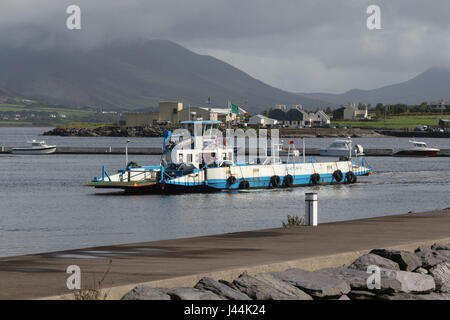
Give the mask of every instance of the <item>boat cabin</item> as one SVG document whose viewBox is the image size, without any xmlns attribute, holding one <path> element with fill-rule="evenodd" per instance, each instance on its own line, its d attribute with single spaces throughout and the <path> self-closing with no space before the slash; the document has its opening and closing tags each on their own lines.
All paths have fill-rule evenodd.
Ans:
<svg viewBox="0 0 450 320">
<path fill-rule="evenodd" d="M 427 146 L 428 145 L 424 142 L 412 141 L 410 141 L 413 145 L 414 147 L 421 148 L 426 148 Z"/>
<path fill-rule="evenodd" d="M 229 166 L 233 164 L 234 158 L 233 148 L 228 147 L 225 139 L 217 127 L 223 122 L 210 120 L 208 121 L 185 121 L 181 122 L 183 129 L 189 130 L 190 137 L 179 135 L 171 135 L 167 142 L 166 151 L 163 155 L 162 163 L 170 169 L 179 168 L 195 168 L 200 169 L 206 167 Z"/>
<path fill-rule="evenodd" d="M 45 141 L 41 141 L 33 140 L 31 142 L 32 147 L 39 147 L 46 146 L 46 145 Z"/>
<path fill-rule="evenodd" d="M 342 149 L 349 150 L 350 148 L 351 141 L 349 140 L 335 140 L 334 142 L 330 144 L 327 148 L 330 149 Z"/>
</svg>

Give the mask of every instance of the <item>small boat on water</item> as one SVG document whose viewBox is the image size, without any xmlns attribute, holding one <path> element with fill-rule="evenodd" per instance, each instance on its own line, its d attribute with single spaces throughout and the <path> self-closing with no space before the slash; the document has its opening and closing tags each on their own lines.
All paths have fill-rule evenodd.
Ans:
<svg viewBox="0 0 450 320">
<path fill-rule="evenodd" d="M 328 156 L 344 158 L 350 158 L 364 155 L 364 150 L 362 146 L 358 144 L 352 147 L 352 141 L 349 139 L 343 139 L 339 140 L 335 140 L 331 145 L 324 149 L 319 149 L 320 156 Z"/>
<path fill-rule="evenodd" d="M 18 148 L 13 148 L 11 152 L 14 154 L 25 154 L 29 155 L 44 154 L 50 154 L 55 152 L 56 150 L 56 146 L 54 145 L 48 145 L 43 141 L 31 140 L 33 141 L 29 142 L 31 145 L 30 147 Z"/>
<path fill-rule="evenodd" d="M 407 157 L 436 157 L 437 153 L 441 150 L 437 148 L 426 147 L 428 146 L 425 142 L 421 142 L 413 140 L 409 140 L 409 141 L 413 146 L 414 147 L 404 148 L 400 148 L 394 149 L 392 155 L 395 156 L 402 157 L 400 156 Z"/>
<path fill-rule="evenodd" d="M 125 169 L 121 169 L 115 174 L 109 175 L 104 165 L 100 176 L 86 183 L 86 186 L 98 188 L 118 188 L 130 193 L 165 193 L 210 192 L 228 190 L 270 188 L 275 189 L 324 184 L 351 184 L 356 182 L 358 176 L 368 175 L 372 173 L 372 168 L 366 164 L 364 158 L 360 158 L 360 163 L 352 159 L 345 160 L 318 162 L 312 157 L 306 159 L 304 150 L 301 158 L 291 142 L 287 159 L 283 159 L 275 151 L 269 156 L 259 155 L 255 158 L 243 159 L 241 154 L 235 155 L 232 139 L 225 138 L 215 133 L 210 133 L 210 129 L 217 128 L 221 121 L 185 121 L 181 123 L 185 129 L 183 135 L 174 134 L 170 131 L 164 131 L 163 152 L 160 163 L 156 166 L 140 166 L 134 163 L 128 163 Z M 276 142 L 272 142 L 271 150 L 278 150 Z"/>
</svg>

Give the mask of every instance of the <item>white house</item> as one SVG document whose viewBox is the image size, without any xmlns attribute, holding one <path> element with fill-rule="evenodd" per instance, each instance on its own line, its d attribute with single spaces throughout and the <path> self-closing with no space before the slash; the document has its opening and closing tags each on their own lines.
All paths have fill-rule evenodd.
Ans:
<svg viewBox="0 0 450 320">
<path fill-rule="evenodd" d="M 324 111 L 320 110 L 315 113 L 310 113 L 309 116 L 311 124 L 311 126 L 325 126 L 330 124 L 330 119 L 326 113 Z"/>
<path fill-rule="evenodd" d="M 277 124 L 278 121 L 277 120 L 266 117 L 260 114 L 258 114 L 251 117 L 250 118 L 248 123 L 251 124 L 256 124 L 264 126 Z"/>
</svg>

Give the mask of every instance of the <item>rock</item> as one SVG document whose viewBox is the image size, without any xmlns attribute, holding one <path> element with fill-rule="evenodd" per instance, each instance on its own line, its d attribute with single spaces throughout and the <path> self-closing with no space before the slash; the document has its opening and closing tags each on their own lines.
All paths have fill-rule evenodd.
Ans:
<svg viewBox="0 0 450 320">
<path fill-rule="evenodd" d="M 406 293 L 424 293 L 433 291 L 436 287 L 435 282 L 432 276 L 413 272 L 403 271 L 399 271 L 383 269 L 381 271 L 382 279 L 384 275 L 385 276 L 397 279 L 401 284 L 401 292 Z"/>
<path fill-rule="evenodd" d="M 444 293 L 450 293 L 450 262 L 445 262 L 447 263 L 441 263 L 430 269 L 430 273 L 434 279 L 436 284 L 436 289 L 441 292 Z"/>
<path fill-rule="evenodd" d="M 170 296 L 172 300 L 223 300 L 219 296 L 210 291 L 205 291 L 194 288 L 186 287 L 178 287 L 176 288 L 168 289 L 166 294 L 170 295 Z"/>
<path fill-rule="evenodd" d="M 446 250 L 450 251 L 450 244 L 445 245 L 441 244 L 438 244 L 436 243 L 431 246 L 431 249 L 436 250 Z"/>
<path fill-rule="evenodd" d="M 334 278 L 341 279 L 347 282 L 351 288 L 351 290 L 362 290 L 386 292 L 399 292 L 401 289 L 401 285 L 400 281 L 390 275 L 381 273 L 380 276 L 381 278 L 380 289 L 376 289 L 370 290 L 367 285 L 367 280 L 371 274 L 361 270 L 355 269 L 350 269 L 343 267 L 336 268 L 330 268 L 318 270 L 317 272 L 322 272 Z"/>
<path fill-rule="evenodd" d="M 396 270 L 400 270 L 399 264 L 391 260 L 378 255 L 376 254 L 370 253 L 362 256 L 355 260 L 350 266 L 350 268 L 354 269 L 358 269 L 363 271 L 367 271 L 367 267 L 371 265 L 375 265 L 381 268 Z"/>
<path fill-rule="evenodd" d="M 390 295 L 386 294 L 382 295 L 381 294 L 378 298 L 382 300 L 426 300 L 419 295 L 408 293 L 400 292 L 402 293 L 398 293 Z"/>
<path fill-rule="evenodd" d="M 196 284 L 194 288 L 204 291 L 210 291 L 217 295 L 223 299 L 232 300 L 251 300 L 247 295 L 228 286 L 209 277 L 204 277 Z"/>
<path fill-rule="evenodd" d="M 336 300 L 352 300 L 346 295 L 342 295 L 341 297 Z"/>
<path fill-rule="evenodd" d="M 134 288 L 123 296 L 120 300 L 170 300 L 170 296 L 167 293 L 167 289 L 157 288 L 147 286 L 143 285 L 139 285 Z"/>
<path fill-rule="evenodd" d="M 419 267 L 419 268 L 414 271 L 421 274 L 427 274 L 429 273 L 428 270 L 424 269 L 426 268 Z"/>
<path fill-rule="evenodd" d="M 369 291 L 361 290 L 353 290 L 347 294 L 351 300 L 373 300 L 377 299 L 377 295 L 374 293 Z"/>
<path fill-rule="evenodd" d="M 421 247 L 417 249 L 416 248 L 415 255 L 421 259 L 422 265 L 424 267 L 429 269 L 441 263 L 450 262 L 450 251 L 446 250 L 435 250 L 429 247 Z"/>
<path fill-rule="evenodd" d="M 427 300 L 450 300 L 450 293 L 439 293 L 434 292 L 424 295 L 420 295 L 422 299 Z"/>
<path fill-rule="evenodd" d="M 398 263 L 400 270 L 413 271 L 419 267 L 422 266 L 422 262 L 414 253 L 406 251 L 394 250 L 379 249 L 375 249 L 369 252 L 375 254 Z"/>
<path fill-rule="evenodd" d="M 424 294 L 400 293 L 398 293 L 391 295 L 381 295 L 379 298 L 383 300 L 450 300 L 450 294 L 444 293 L 440 293 L 430 292 L 432 293 Z"/>
<path fill-rule="evenodd" d="M 287 298 L 291 299 L 300 300 L 312 300 L 312 297 L 307 294 L 298 288 L 292 285 L 287 282 L 280 280 L 276 278 L 272 275 L 268 273 L 260 273 L 255 276 L 255 278 L 271 286 L 278 291 Z"/>
<path fill-rule="evenodd" d="M 281 291 L 274 287 L 272 282 L 268 283 L 267 277 L 264 277 L 264 281 L 248 275 L 244 274 L 238 278 L 233 281 L 233 283 L 239 290 L 247 295 L 253 299 L 260 300 L 281 300 L 294 299 L 298 297 L 294 295 L 287 290 Z M 302 292 L 297 292 L 298 296 L 301 298 Z M 278 283 L 277 287 L 280 288 L 281 287 Z"/>
<path fill-rule="evenodd" d="M 271 274 L 275 277 L 281 280 L 286 281 L 298 288 L 304 291 L 308 294 L 318 298 L 329 298 L 338 297 L 346 294 L 350 291 L 350 287 L 346 281 L 331 276 L 324 273 L 307 271 L 299 269 L 289 269 L 283 272 L 272 272 Z"/>
</svg>

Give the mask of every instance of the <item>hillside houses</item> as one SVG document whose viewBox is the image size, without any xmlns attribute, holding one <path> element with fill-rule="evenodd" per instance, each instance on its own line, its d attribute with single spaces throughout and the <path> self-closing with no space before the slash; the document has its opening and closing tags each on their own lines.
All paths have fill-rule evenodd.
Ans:
<svg viewBox="0 0 450 320">
<path fill-rule="evenodd" d="M 330 119 L 324 111 L 320 110 L 316 112 L 312 112 L 308 113 L 300 107 L 294 105 L 294 107 L 286 111 L 280 108 L 277 108 L 270 111 L 268 117 L 277 120 L 279 124 L 292 127 L 313 127 L 326 126 L 330 124 Z"/>
<path fill-rule="evenodd" d="M 349 103 L 349 104 L 337 109 L 333 111 L 333 119 L 338 120 L 357 120 L 368 119 L 369 115 L 367 106 L 362 108 L 358 107 L 355 103 Z"/>
</svg>

